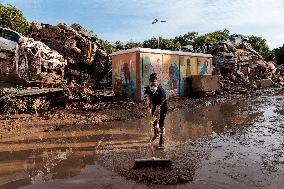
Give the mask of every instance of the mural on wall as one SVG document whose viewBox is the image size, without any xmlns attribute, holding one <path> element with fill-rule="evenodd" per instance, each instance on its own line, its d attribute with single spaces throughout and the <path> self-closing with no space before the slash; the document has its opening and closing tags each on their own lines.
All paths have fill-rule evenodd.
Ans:
<svg viewBox="0 0 284 189">
<path fill-rule="evenodd" d="M 120 74 L 121 72 L 120 77 L 122 85 L 122 92 L 124 95 L 128 95 L 129 94 L 128 90 L 129 92 L 130 76 L 130 72 L 128 63 L 126 62 L 121 61 L 120 64 L 121 62 L 121 69 Z"/>
<path fill-rule="evenodd" d="M 121 96 L 122 94 L 122 84 L 120 78 L 119 60 L 121 56 L 113 56 L 112 59 L 112 79 L 113 89 L 116 95 Z"/>
<path fill-rule="evenodd" d="M 180 77 L 183 78 L 189 77 L 193 75 L 198 75 L 197 61 L 197 57 L 185 56 L 180 56 Z"/>
<path fill-rule="evenodd" d="M 117 95 L 121 95 L 126 96 L 133 99 L 136 99 L 136 94 L 137 96 L 136 89 L 136 58 L 135 53 L 131 53 L 133 54 L 129 54 L 121 55 L 113 57 L 113 61 L 112 68 L 113 77 L 112 79 L 114 91 Z"/>
<path fill-rule="evenodd" d="M 192 75 L 191 70 L 192 64 L 191 66 L 191 61 L 189 56 L 181 56 L 180 59 L 180 88 L 179 92 L 181 95 L 185 94 L 185 92 L 188 88 L 186 82 L 186 78 L 190 77 Z"/>
<path fill-rule="evenodd" d="M 149 82 L 149 78 L 152 73 L 157 73 L 157 75 L 160 82 L 162 79 L 162 55 L 160 54 L 156 54 L 144 53 L 146 54 L 141 54 L 141 61 L 143 66 L 142 73 L 142 80 L 143 92 L 145 87 L 147 86 Z"/>
<path fill-rule="evenodd" d="M 162 82 L 166 89 L 168 90 L 169 96 L 176 96 L 178 95 L 179 87 L 180 86 L 179 83 L 179 56 L 177 55 L 164 55 L 163 57 L 162 74 L 163 72 L 162 78 Z"/>
<path fill-rule="evenodd" d="M 187 58 L 186 61 L 186 77 L 190 77 L 192 74 L 191 73 L 191 69 L 190 58 Z"/>
<path fill-rule="evenodd" d="M 212 73 L 211 67 L 212 68 L 210 59 L 208 58 L 198 58 L 198 71 L 199 75 L 208 75 Z"/>
<path fill-rule="evenodd" d="M 130 60 L 130 83 L 129 96 L 133 99 L 135 99 L 137 94 L 136 79 L 136 61 Z"/>
<path fill-rule="evenodd" d="M 203 64 L 202 69 L 201 67 L 200 75 L 204 75 L 208 74 L 208 61 L 206 60 Z"/>
<path fill-rule="evenodd" d="M 144 95 L 144 87 L 148 85 L 149 81 L 150 74 L 154 72 L 158 74 L 158 77 L 161 83 L 165 88 L 170 96 L 178 96 L 176 95 L 186 96 L 187 92 L 190 90 L 187 82 L 187 78 L 193 75 L 208 75 L 212 74 L 212 59 L 204 57 L 194 57 L 190 55 L 181 55 L 173 54 L 175 55 L 153 53 L 139 52 L 135 52 L 118 55 L 114 55 L 112 58 L 112 75 L 113 89 L 117 96 L 119 95 L 137 100 L 139 101 L 143 99 Z"/>
<path fill-rule="evenodd" d="M 177 89 L 178 85 L 179 75 L 179 69 L 176 62 L 171 62 L 170 65 L 168 75 L 169 73 L 169 78 L 168 85 L 170 88 L 171 89 Z"/>
</svg>

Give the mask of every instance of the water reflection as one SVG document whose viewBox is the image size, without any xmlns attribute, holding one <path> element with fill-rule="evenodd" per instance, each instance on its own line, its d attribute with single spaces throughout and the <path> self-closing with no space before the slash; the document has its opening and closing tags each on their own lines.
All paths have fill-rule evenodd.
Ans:
<svg viewBox="0 0 284 189">
<path fill-rule="evenodd" d="M 83 170 L 89 165 L 98 164 L 109 170 L 119 173 L 122 170 L 129 170 L 133 164 L 136 158 L 144 158 L 151 157 L 151 151 L 147 142 L 149 138 L 149 132 L 147 128 L 148 117 L 147 119 L 134 120 L 126 122 L 120 122 L 110 123 L 97 127 L 93 130 L 76 132 L 72 131 L 40 133 L 24 137 L 15 136 L 10 138 L 4 138 L 0 140 L 0 188 L 17 188 L 21 186 L 34 185 L 57 179 L 66 179 L 81 175 Z M 179 168 L 183 171 L 181 175 L 177 175 L 176 179 L 180 179 L 191 171 L 190 178 L 186 179 L 192 179 L 196 166 L 197 162 L 190 158 L 195 156 L 191 152 L 193 149 L 186 141 L 195 140 L 201 137 L 210 136 L 213 132 L 217 133 L 221 133 L 228 129 L 235 128 L 237 124 L 239 129 L 254 118 L 254 116 L 248 115 L 239 115 L 239 109 L 245 107 L 244 103 L 237 103 L 231 104 L 227 103 L 216 106 L 210 106 L 197 109 L 193 111 L 179 110 L 168 114 L 166 122 L 166 135 L 167 149 L 162 153 L 156 151 L 155 155 L 159 157 L 171 158 Z M 178 163 L 185 158 L 189 161 Z M 185 150 L 188 154 L 182 154 Z M 109 177 L 113 176 L 112 172 Z"/>
<path fill-rule="evenodd" d="M 167 137 L 174 141 L 180 141 L 195 140 L 199 138 L 209 136 L 213 133 L 222 133 L 231 129 L 240 129 L 256 118 L 259 115 L 254 113 L 246 114 L 240 114 L 240 109 L 244 107 L 244 103 L 236 103 L 232 104 L 226 103 L 215 106 L 204 107 L 194 110 L 189 111 L 187 110 L 180 110 L 176 112 L 173 112 L 168 115 L 168 121 L 166 125 L 170 132 L 167 133 Z"/>
</svg>

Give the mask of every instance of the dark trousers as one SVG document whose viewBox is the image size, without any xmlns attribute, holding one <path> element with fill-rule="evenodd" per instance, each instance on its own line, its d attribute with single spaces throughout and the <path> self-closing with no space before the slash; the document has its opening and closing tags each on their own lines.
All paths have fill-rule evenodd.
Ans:
<svg viewBox="0 0 284 189">
<path fill-rule="evenodd" d="M 167 108 L 165 108 L 162 106 L 160 110 L 159 123 L 159 127 L 160 129 L 164 129 L 164 123 L 167 112 Z M 152 117 L 154 114 L 156 109 L 155 105 L 152 109 Z M 155 121 L 153 126 L 155 127 L 157 125 L 158 121 L 157 119 L 156 121 Z"/>
</svg>

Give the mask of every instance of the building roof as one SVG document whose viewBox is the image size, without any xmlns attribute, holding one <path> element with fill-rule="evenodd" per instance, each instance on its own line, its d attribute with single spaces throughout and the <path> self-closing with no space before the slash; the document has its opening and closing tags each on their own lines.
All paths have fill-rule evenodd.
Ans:
<svg viewBox="0 0 284 189">
<path fill-rule="evenodd" d="M 111 54 L 111 56 L 120 55 L 135 52 L 155 53 L 160 54 L 178 55 L 185 56 L 189 56 L 204 57 L 211 58 L 212 56 L 211 54 L 197 53 L 188 52 L 176 51 L 165 50 L 157 49 L 146 48 L 142 48 L 138 47 L 140 48 L 135 48 L 124 50 L 118 51 Z"/>
</svg>

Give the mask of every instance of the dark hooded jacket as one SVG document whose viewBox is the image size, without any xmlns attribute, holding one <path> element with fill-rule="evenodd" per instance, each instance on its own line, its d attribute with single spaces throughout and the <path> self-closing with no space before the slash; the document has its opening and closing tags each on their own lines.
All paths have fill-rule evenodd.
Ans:
<svg viewBox="0 0 284 189">
<path fill-rule="evenodd" d="M 145 94 L 149 96 L 152 107 L 152 109 L 156 109 L 154 108 L 158 105 L 162 106 L 161 107 L 161 111 L 167 111 L 168 109 L 168 105 L 166 91 L 163 89 L 162 85 L 159 85 L 157 91 L 154 93 L 151 91 L 149 86 L 146 87 L 144 93 Z"/>
</svg>

